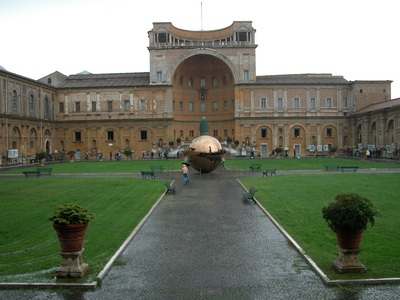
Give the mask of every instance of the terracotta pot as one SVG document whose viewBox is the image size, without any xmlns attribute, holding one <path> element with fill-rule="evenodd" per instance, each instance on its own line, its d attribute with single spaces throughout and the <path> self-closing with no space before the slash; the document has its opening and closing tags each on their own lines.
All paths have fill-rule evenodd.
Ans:
<svg viewBox="0 0 400 300">
<path fill-rule="evenodd" d="M 356 233 L 352 233 L 347 230 L 349 229 L 338 229 L 336 232 L 339 247 L 349 249 L 359 248 L 362 239 L 363 231 L 364 230 L 360 230 Z"/>
<path fill-rule="evenodd" d="M 66 225 L 52 224 L 57 233 L 61 248 L 63 252 L 67 252 L 80 251 L 83 247 L 84 238 L 88 224 Z"/>
</svg>

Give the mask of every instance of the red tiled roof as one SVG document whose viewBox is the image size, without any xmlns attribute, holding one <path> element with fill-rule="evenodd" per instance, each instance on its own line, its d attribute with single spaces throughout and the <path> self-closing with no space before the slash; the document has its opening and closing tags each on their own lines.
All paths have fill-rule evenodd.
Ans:
<svg viewBox="0 0 400 300">
<path fill-rule="evenodd" d="M 358 111 L 357 110 L 357 114 L 360 114 L 372 111 L 374 111 L 389 108 L 397 106 L 400 106 L 400 98 L 396 98 L 391 100 L 378 103 L 374 104 L 372 104 Z"/>
<path fill-rule="evenodd" d="M 350 82 L 345 79 L 341 76 L 334 76 L 331 74 L 290 74 L 286 75 L 275 75 L 261 76 L 257 76 L 256 81 L 257 84 L 349 84 Z"/>
<path fill-rule="evenodd" d="M 74 88 L 103 87 L 135 86 L 149 85 L 150 81 L 150 77 L 149 72 L 143 72 L 139 73 L 124 73 L 102 74 L 97 74 L 71 75 L 67 77 L 66 82 L 58 88 Z"/>
</svg>

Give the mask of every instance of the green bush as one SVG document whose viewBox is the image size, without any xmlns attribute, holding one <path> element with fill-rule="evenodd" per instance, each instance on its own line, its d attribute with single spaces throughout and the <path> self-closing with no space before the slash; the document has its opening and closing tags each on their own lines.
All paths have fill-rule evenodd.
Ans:
<svg viewBox="0 0 400 300">
<path fill-rule="evenodd" d="M 56 224 L 63 225 L 67 225 L 86 224 L 94 218 L 94 214 L 90 214 L 87 209 L 75 204 L 67 204 L 58 206 L 57 210 L 47 218 Z"/>
</svg>

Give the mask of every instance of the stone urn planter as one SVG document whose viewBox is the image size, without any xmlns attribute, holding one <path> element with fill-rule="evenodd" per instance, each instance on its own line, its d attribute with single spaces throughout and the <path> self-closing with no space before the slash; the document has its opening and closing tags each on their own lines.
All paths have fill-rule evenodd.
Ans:
<svg viewBox="0 0 400 300">
<path fill-rule="evenodd" d="M 43 167 L 44 165 L 44 161 L 47 156 L 48 155 L 44 152 L 39 152 L 35 154 L 35 159 L 39 161 L 39 167 Z"/>
<path fill-rule="evenodd" d="M 363 231 L 366 230 L 369 222 L 373 227 L 376 217 L 380 216 L 379 211 L 375 209 L 371 201 L 357 194 L 347 193 L 349 194 L 340 194 L 335 196 L 335 201 L 330 203 L 322 209 L 323 217 L 332 231 L 336 233 L 338 244 L 339 256 L 337 260 L 333 261 L 333 266 L 339 273 L 356 272 L 363 272 L 367 269 L 359 262 L 358 254 L 363 250 L 359 247 L 361 242 Z"/>
<path fill-rule="evenodd" d="M 63 258 L 61 267 L 56 270 L 56 276 L 59 278 L 74 277 L 82 277 L 88 271 L 88 265 L 82 262 L 82 254 L 84 250 L 83 245 L 86 229 L 90 220 L 94 219 L 94 214 L 90 214 L 87 209 L 75 204 L 60 205 L 55 212 L 48 217 L 49 221 L 53 221 L 53 226 L 56 231 L 58 239 L 60 244 L 61 250 L 60 254 Z"/>
</svg>

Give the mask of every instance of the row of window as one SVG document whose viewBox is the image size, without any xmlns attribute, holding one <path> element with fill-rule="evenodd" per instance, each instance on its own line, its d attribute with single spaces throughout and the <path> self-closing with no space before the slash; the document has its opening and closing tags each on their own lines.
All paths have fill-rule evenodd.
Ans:
<svg viewBox="0 0 400 300">
<path fill-rule="evenodd" d="M 267 98 L 262 97 L 264 98 L 260 98 L 260 107 L 262 108 L 266 108 L 268 107 L 267 102 Z M 300 108 L 300 98 L 298 97 L 294 97 L 293 100 L 293 107 L 296 108 Z M 333 102 L 331 97 L 326 97 L 325 107 L 329 108 L 333 106 Z M 309 107 L 312 108 L 316 108 L 316 98 L 312 97 L 310 98 L 309 99 Z M 279 108 L 283 108 L 283 98 L 277 98 L 277 107 Z M 342 98 L 342 107 L 348 107 L 348 99 L 346 98 Z"/>
<path fill-rule="evenodd" d="M 201 76 L 199 84 L 201 88 L 206 86 L 206 78 L 202 77 Z M 212 86 L 218 86 L 218 82 L 217 77 L 213 76 L 211 79 L 211 82 Z M 194 86 L 194 82 L 192 77 L 190 77 L 187 82 L 187 86 L 192 87 Z M 184 85 L 184 78 L 182 75 L 179 79 L 179 85 L 182 86 Z M 222 83 L 223 85 L 227 85 L 227 80 L 226 76 L 223 76 L 222 79 Z M 156 74 L 160 73 L 162 72 L 159 72 Z"/>
<path fill-rule="evenodd" d="M 123 110 L 129 111 L 131 109 L 130 100 L 125 100 L 123 103 Z M 147 100 L 140 100 L 140 110 L 146 110 L 147 108 Z M 91 105 L 91 112 L 95 112 L 98 111 L 97 102 L 92 100 Z M 77 112 L 81 112 L 81 102 L 74 102 L 74 111 Z M 107 105 L 106 110 L 111 111 L 113 110 L 113 101 L 107 101 Z M 64 103 L 60 101 L 59 106 L 59 112 L 63 113 L 65 110 Z"/>
<path fill-rule="evenodd" d="M 200 112 L 206 112 L 207 110 L 207 103 L 205 102 L 200 102 L 199 105 Z M 195 103 L 193 102 L 188 102 L 188 111 L 190 112 L 194 112 L 195 110 Z M 212 110 L 215 112 L 219 110 L 219 106 L 217 101 L 213 101 L 215 102 L 212 102 Z M 180 111 L 184 111 L 184 103 L 183 101 L 179 101 L 178 106 L 179 104 L 178 109 Z M 223 102 L 223 108 L 222 106 L 223 111 L 227 111 L 228 109 L 228 101 L 226 100 L 224 101 Z M 233 110 L 235 109 L 234 100 L 231 100 L 231 109 Z M 173 109 L 175 112 L 176 108 L 175 105 L 175 101 L 173 101 Z"/>
</svg>

